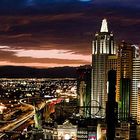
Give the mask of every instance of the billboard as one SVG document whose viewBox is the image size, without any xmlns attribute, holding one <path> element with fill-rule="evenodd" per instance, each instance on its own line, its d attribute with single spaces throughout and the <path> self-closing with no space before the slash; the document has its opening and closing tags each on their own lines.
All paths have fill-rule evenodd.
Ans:
<svg viewBox="0 0 140 140">
<path fill-rule="evenodd" d="M 89 132 L 88 135 L 88 140 L 97 140 L 97 136 L 96 132 Z"/>
</svg>

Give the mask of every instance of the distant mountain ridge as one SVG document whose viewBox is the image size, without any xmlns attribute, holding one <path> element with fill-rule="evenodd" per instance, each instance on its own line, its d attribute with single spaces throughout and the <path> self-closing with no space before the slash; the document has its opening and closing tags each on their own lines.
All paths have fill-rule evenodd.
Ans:
<svg viewBox="0 0 140 140">
<path fill-rule="evenodd" d="M 76 75 L 77 71 L 76 73 L 78 67 L 62 67 L 46 68 L 40 69 L 36 68 L 21 66 L 0 66 L 0 78 L 76 78 L 77 76 L 76 77 L 77 73 Z"/>
</svg>

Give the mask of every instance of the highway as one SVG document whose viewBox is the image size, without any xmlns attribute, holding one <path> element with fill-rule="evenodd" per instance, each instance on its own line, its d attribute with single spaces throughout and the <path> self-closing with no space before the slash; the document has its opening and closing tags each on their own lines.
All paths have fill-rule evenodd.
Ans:
<svg viewBox="0 0 140 140">
<path fill-rule="evenodd" d="M 34 116 L 35 112 L 35 107 L 33 105 L 27 104 L 21 101 L 25 100 L 23 99 L 19 101 L 21 102 L 20 103 L 28 108 L 30 108 L 30 111 L 27 113 L 23 115 L 20 115 L 20 118 L 16 119 L 14 120 L 16 121 L 12 121 L 7 124 L 4 126 L 0 128 L 0 131 L 3 133 L 0 134 L 0 138 L 1 138 L 6 134 L 2 132 L 7 131 L 11 131 L 15 129 L 24 123 L 29 119 Z"/>
<path fill-rule="evenodd" d="M 21 99 L 20 101 L 20 105 L 21 104 L 27 108 L 28 112 L 24 114 L 20 115 L 20 117 L 14 120 L 10 121 L 4 121 L 7 123 L 2 127 L 0 129 L 0 133 L 1 131 L 0 136 L 0 140 L 4 135 L 5 137 L 5 133 L 3 132 L 9 132 L 14 130 L 20 126 L 35 115 L 35 108 L 36 110 L 35 106 L 34 106 L 30 104 L 25 103 L 26 100 L 30 100 L 26 98 L 25 99 Z M 38 110 L 40 110 L 44 108 L 46 104 L 53 102 L 54 102 L 58 99 L 56 98 L 52 99 L 48 99 L 47 101 L 43 102 L 39 105 Z"/>
</svg>

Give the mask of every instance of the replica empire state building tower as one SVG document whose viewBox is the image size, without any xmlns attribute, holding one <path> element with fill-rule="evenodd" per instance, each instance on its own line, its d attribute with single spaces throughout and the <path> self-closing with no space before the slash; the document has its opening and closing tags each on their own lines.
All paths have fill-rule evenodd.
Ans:
<svg viewBox="0 0 140 140">
<path fill-rule="evenodd" d="M 113 34 L 108 31 L 108 29 L 107 20 L 103 18 L 101 27 L 100 32 L 95 34 L 95 38 L 92 45 L 92 69 L 91 94 L 91 116 L 94 118 L 104 118 L 105 116 L 106 105 L 108 89 L 108 74 L 109 70 L 116 70 L 117 65 L 116 46 L 114 42 L 114 39 Z"/>
</svg>

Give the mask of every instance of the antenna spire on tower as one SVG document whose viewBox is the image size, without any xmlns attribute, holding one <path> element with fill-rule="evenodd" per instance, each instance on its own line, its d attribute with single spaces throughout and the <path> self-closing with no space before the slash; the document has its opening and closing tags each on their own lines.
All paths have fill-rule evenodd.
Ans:
<svg viewBox="0 0 140 140">
<path fill-rule="evenodd" d="M 107 21 L 108 20 L 104 19 L 103 18 L 101 28 L 100 32 L 108 32 L 108 28 Z"/>
</svg>

